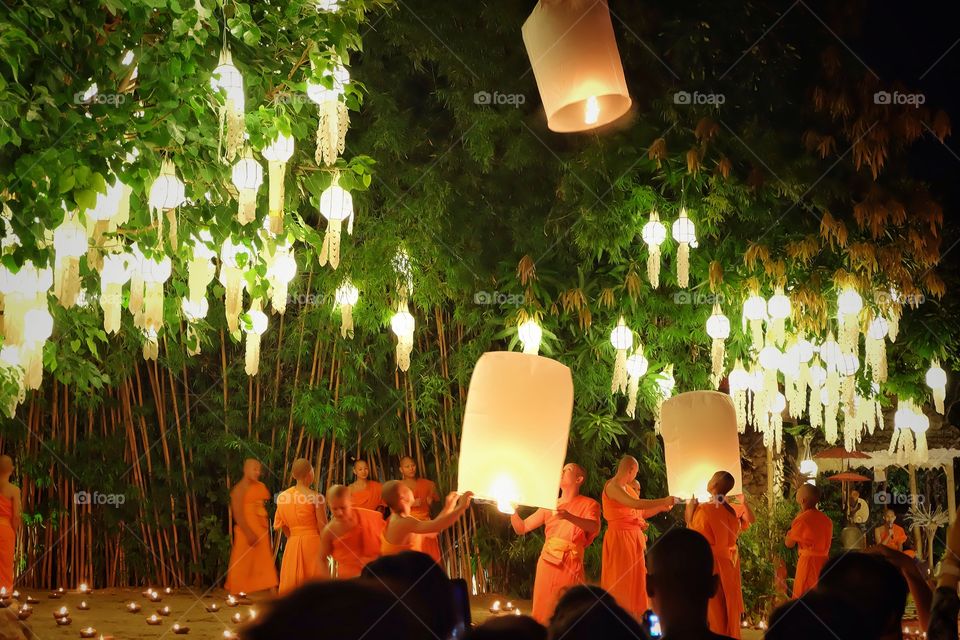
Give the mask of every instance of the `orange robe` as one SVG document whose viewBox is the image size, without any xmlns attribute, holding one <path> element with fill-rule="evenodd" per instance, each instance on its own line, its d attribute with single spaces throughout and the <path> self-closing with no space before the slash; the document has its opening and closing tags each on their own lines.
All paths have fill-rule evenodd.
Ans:
<svg viewBox="0 0 960 640">
<path fill-rule="evenodd" d="M 386 520 L 380 536 L 380 555 L 393 555 L 408 551 L 414 551 L 423 552 L 423 541 L 426 537 L 416 533 L 410 534 L 408 543 L 402 544 L 395 544 L 388 541 L 385 536 L 388 522 Z"/>
<path fill-rule="evenodd" d="M 342 536 L 333 535 L 332 548 L 332 555 L 336 563 L 337 578 L 346 579 L 358 577 L 366 564 L 380 555 L 381 537 L 385 524 L 381 514 L 373 510 L 353 508 L 358 523 Z"/>
<path fill-rule="evenodd" d="M 382 485 L 378 482 L 368 480 L 365 488 L 360 490 L 356 490 L 351 487 L 350 492 L 352 503 L 355 508 L 374 510 L 381 506 L 385 506 L 382 500 Z"/>
<path fill-rule="evenodd" d="M 282 560 L 280 574 L 279 593 L 283 594 L 291 591 L 320 574 L 320 530 L 317 522 L 315 502 L 293 487 L 284 491 L 278 496 L 274 524 L 274 530 L 286 527 L 289 532 Z"/>
<path fill-rule="evenodd" d="M 741 617 L 743 610 L 743 604 L 739 574 L 735 565 L 732 551 L 735 547 L 741 528 L 740 520 L 736 514 L 729 506 L 712 503 L 699 505 L 694 514 L 690 528 L 704 535 L 712 549 L 714 557 L 714 571 L 719 577 L 719 587 L 715 595 L 710 599 L 708 607 L 708 619 L 710 631 L 735 638 L 741 638 Z"/>
<path fill-rule="evenodd" d="M 888 536 L 886 531 L 881 531 L 881 540 L 884 540 L 883 545 L 895 550 L 899 551 L 902 549 L 902 545 L 909 539 L 904 529 L 900 525 L 894 524 L 892 528 L 892 534 Z M 885 526 L 880 529 L 886 529 Z M 902 551 L 909 554 L 908 551 Z"/>
<path fill-rule="evenodd" d="M 234 537 L 225 587 L 230 592 L 246 592 L 251 593 L 272 588 L 278 585 L 278 580 L 270 538 L 268 516 L 264 502 L 271 497 L 269 491 L 263 483 L 258 481 L 251 484 L 244 497 L 243 508 L 246 521 L 257 537 L 256 543 L 251 545 L 238 525 L 234 527 Z"/>
<path fill-rule="evenodd" d="M 821 570 L 828 558 L 833 532 L 833 521 L 822 512 L 815 508 L 802 511 L 793 521 L 787 536 L 797 544 L 799 556 L 797 566 L 792 595 L 794 599 L 798 598 L 816 585 Z"/>
<path fill-rule="evenodd" d="M 532 605 L 532 616 L 542 624 L 547 624 L 562 593 L 568 587 L 585 582 L 583 558 L 585 549 L 595 538 L 597 534 L 588 534 L 577 526 L 552 514 L 545 519 L 545 533 L 546 539 L 537 564 Z M 573 516 L 600 521 L 600 506 L 598 502 L 585 496 L 579 495 L 561 506 Z"/>
<path fill-rule="evenodd" d="M 737 585 L 737 592 L 740 593 L 741 603 L 741 611 L 745 610 L 742 594 L 742 580 L 740 560 L 738 548 L 735 543 L 731 549 L 734 567 L 736 571 Z M 736 503 L 730 503 L 740 523 L 740 530 L 744 531 L 748 529 L 750 525 L 745 518 L 746 508 L 744 504 L 738 502 Z"/>
<path fill-rule="evenodd" d="M 419 504 L 411 508 L 410 513 L 412 517 L 422 521 L 426 521 L 431 519 L 429 507 L 428 503 L 431 496 L 436 495 L 436 490 L 434 482 L 423 478 L 418 478 L 415 482 L 415 486 L 413 490 L 415 500 L 419 500 Z M 419 550 L 433 558 L 439 565 L 441 562 L 441 554 L 438 536 L 419 536 L 421 548 Z"/>
<path fill-rule="evenodd" d="M 12 525 L 13 505 L 13 500 L 5 496 L 0 496 L 0 587 L 5 588 L 8 595 L 13 591 L 14 571 L 14 565 L 15 533 Z"/>
<path fill-rule="evenodd" d="M 642 510 L 626 506 L 608 496 L 605 490 L 602 496 L 602 505 L 603 515 L 608 524 L 603 540 L 602 553 L 602 568 L 600 585 L 614 597 L 618 604 L 639 620 L 647 609 L 645 554 L 646 537 L 644 532 L 647 527 Z M 632 487 L 624 487 L 627 494 L 636 499 L 640 498 Z"/>
</svg>

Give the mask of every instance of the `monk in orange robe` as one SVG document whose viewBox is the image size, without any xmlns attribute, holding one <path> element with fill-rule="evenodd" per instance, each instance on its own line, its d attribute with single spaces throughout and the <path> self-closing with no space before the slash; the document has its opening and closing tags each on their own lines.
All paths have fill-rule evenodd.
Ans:
<svg viewBox="0 0 960 640">
<path fill-rule="evenodd" d="M 280 493 L 277 499 L 277 509 L 274 520 L 274 529 L 282 531 L 287 538 L 280 571 L 279 593 L 283 594 L 291 591 L 308 581 L 321 575 L 320 564 L 320 532 L 326 524 L 326 507 L 323 497 L 311 488 L 314 481 L 314 471 L 310 462 L 304 458 L 298 458 L 292 464 L 292 474 L 296 482 L 294 486 Z"/>
<path fill-rule="evenodd" d="M 14 578 L 14 563 L 15 543 L 21 520 L 21 495 L 19 487 L 9 482 L 14 469 L 12 458 L 3 454 L 0 458 L 0 588 L 5 589 L 7 594 L 12 593 Z"/>
<path fill-rule="evenodd" d="M 880 526 L 875 529 L 875 537 L 877 544 L 887 547 L 894 550 L 906 553 L 904 549 L 904 544 L 908 541 L 908 537 L 905 531 L 900 525 L 896 524 L 896 513 L 891 509 L 884 510 L 884 525 Z"/>
<path fill-rule="evenodd" d="M 531 615 L 542 624 L 547 624 L 562 593 L 566 588 L 585 582 L 583 558 L 585 549 L 596 537 L 600 529 L 600 505 L 594 500 L 580 494 L 580 488 L 586 476 L 585 470 L 574 462 L 563 466 L 560 485 L 561 492 L 556 511 L 540 508 L 523 520 L 515 510 L 511 518 L 511 523 L 515 532 L 521 536 L 544 525 L 546 539 L 537 564 Z"/>
<path fill-rule="evenodd" d="M 410 515 L 418 520 L 427 521 L 431 519 L 430 510 L 431 505 L 440 499 L 434 482 L 424 478 L 417 478 L 417 465 L 411 456 L 404 456 L 400 462 L 400 467 L 402 478 L 401 482 L 411 490 L 414 498 L 411 508 Z M 441 554 L 438 536 L 429 536 L 422 539 L 422 552 L 430 556 L 439 564 L 441 560 Z"/>
<path fill-rule="evenodd" d="M 741 618 L 743 611 L 743 603 L 738 572 L 734 564 L 731 550 L 735 547 L 741 528 L 740 520 L 735 511 L 726 501 L 726 495 L 734 488 L 735 480 L 729 472 L 719 471 L 712 476 L 707 488 L 711 496 L 710 502 L 701 505 L 693 496 L 686 506 L 685 517 L 688 527 L 702 534 L 710 544 L 714 557 L 714 572 L 719 578 L 719 585 L 708 606 L 708 618 L 710 630 L 714 633 L 735 638 L 741 638 Z"/>
<path fill-rule="evenodd" d="M 833 534 L 833 521 L 816 507 L 820 497 L 818 489 L 814 485 L 803 484 L 797 492 L 796 499 L 802 511 L 797 515 L 785 537 L 786 548 L 798 547 L 799 555 L 792 594 L 793 599 L 801 597 L 806 592 L 816 586 L 820 572 L 828 558 Z"/>
<path fill-rule="evenodd" d="M 646 542 L 645 530 L 647 526 L 646 518 L 670 509 L 679 501 L 672 497 L 655 500 L 644 500 L 639 498 L 639 485 L 635 479 L 639 469 L 639 462 L 633 456 L 624 456 L 620 461 L 616 475 L 605 484 L 602 496 L 602 511 L 608 525 L 603 541 L 602 554 L 602 568 L 600 585 L 615 598 L 618 604 L 639 620 L 648 609 L 645 560 Z"/>
<path fill-rule="evenodd" d="M 322 566 L 322 574 L 326 577 L 330 577 L 327 558 L 332 557 L 336 564 L 336 578 L 345 579 L 358 577 L 366 564 L 380 555 L 380 540 L 385 524 L 381 512 L 353 507 L 352 499 L 354 494 L 345 485 L 334 485 L 327 490 L 327 501 L 333 518 L 322 531 L 319 556 Z"/>
<path fill-rule="evenodd" d="M 384 483 L 382 495 L 384 501 L 390 510 L 391 514 L 381 535 L 381 555 L 390 555 L 412 550 L 424 552 L 423 540 L 428 539 L 453 525 L 469 506 L 472 498 L 472 491 L 459 496 L 454 491 L 447 495 L 444 507 L 436 519 L 428 520 L 421 520 L 412 516 L 412 508 L 415 500 L 413 492 L 403 481 L 392 480 Z"/>
<path fill-rule="evenodd" d="M 738 517 L 741 532 L 746 530 L 756 521 L 756 517 L 750 508 L 744 493 L 737 496 L 730 496 L 728 502 Z M 741 610 L 746 610 L 742 598 L 742 578 L 739 553 L 737 545 L 735 544 L 731 549 L 731 553 L 736 573 L 738 587 L 737 588 L 741 595 Z M 785 595 L 785 586 L 783 592 Z"/>
<path fill-rule="evenodd" d="M 349 485 L 353 507 L 371 510 L 375 510 L 384 506 L 381 496 L 382 488 L 381 483 L 369 479 L 370 472 L 368 463 L 365 460 L 359 459 L 354 464 L 355 481 Z"/>
<path fill-rule="evenodd" d="M 260 462 L 254 459 L 248 459 L 244 461 L 243 478 L 231 489 L 231 506 L 233 518 L 235 522 L 232 548 L 225 587 L 230 592 L 244 592 L 251 593 L 277 587 L 278 580 L 271 543 L 268 515 L 264 502 L 272 497 L 269 491 L 259 479 L 262 470 Z"/>
</svg>

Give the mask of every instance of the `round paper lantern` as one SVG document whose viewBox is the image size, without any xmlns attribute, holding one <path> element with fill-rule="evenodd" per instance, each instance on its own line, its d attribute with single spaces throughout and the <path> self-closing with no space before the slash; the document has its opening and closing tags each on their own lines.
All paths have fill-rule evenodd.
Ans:
<svg viewBox="0 0 960 640">
<path fill-rule="evenodd" d="M 770 413 L 781 414 L 786 408 L 787 404 L 786 399 L 783 393 L 778 392 L 772 399 L 770 405 Z"/>
<path fill-rule="evenodd" d="M 817 477 L 819 470 L 817 463 L 811 459 L 806 459 L 799 462 L 799 472 L 803 475 L 808 477 L 805 483 L 815 485 L 816 483 L 815 478 Z"/>
<path fill-rule="evenodd" d="M 642 377 L 648 371 L 649 363 L 648 361 L 642 353 L 637 353 L 627 358 L 626 364 L 626 368 L 629 376 L 637 378 Z"/>
<path fill-rule="evenodd" d="M 820 347 L 820 355 L 825 364 L 829 367 L 835 367 L 837 363 L 843 355 L 840 345 L 836 342 L 831 333 L 825 342 Z"/>
<path fill-rule="evenodd" d="M 677 261 L 677 267 L 678 287 L 685 288 L 688 286 L 689 278 L 689 248 L 696 239 L 694 223 L 689 219 L 686 208 L 681 207 L 679 218 L 672 224 L 672 232 L 674 240 L 678 242 Z"/>
<path fill-rule="evenodd" d="M 391 329 L 398 339 L 396 350 L 396 360 L 398 368 L 402 371 L 408 371 L 410 363 L 410 356 L 412 352 L 413 344 L 413 336 L 415 328 L 415 319 L 408 310 L 405 302 L 401 302 L 398 306 L 398 311 L 391 317 Z"/>
<path fill-rule="evenodd" d="M 783 356 L 782 352 L 774 346 L 767 346 L 759 352 L 758 359 L 760 364 L 765 370 L 772 371 L 779 370 Z"/>
<path fill-rule="evenodd" d="M 856 290 L 848 287 L 844 289 L 838 297 L 838 307 L 839 313 L 845 316 L 850 315 L 855 315 L 859 313 L 863 306 L 863 302 L 862 298 Z"/>
<path fill-rule="evenodd" d="M 712 339 L 711 359 L 712 373 L 712 379 L 714 387 L 718 387 L 723 375 L 725 354 L 725 340 L 729 337 L 730 331 L 730 324 L 729 320 L 721 311 L 719 304 L 715 304 L 711 316 L 707 319 L 706 328 L 707 333 Z"/>
<path fill-rule="evenodd" d="M 232 56 L 229 49 L 224 48 L 221 52 L 218 66 L 214 70 L 209 83 L 214 92 L 222 91 L 224 95 L 224 103 L 220 108 L 220 117 L 225 130 L 223 144 L 225 153 L 224 157 L 228 162 L 232 160 L 243 145 L 245 129 L 244 115 L 245 103 L 243 78 L 240 72 L 232 63 Z"/>
<path fill-rule="evenodd" d="M 248 150 L 245 156 L 234 164 L 232 171 L 232 182 L 239 192 L 238 199 L 238 220 L 243 226 L 256 218 L 256 198 L 257 192 L 263 181 L 263 167 L 252 157 L 252 153 Z"/>
<path fill-rule="evenodd" d="M 196 322 L 206 317 L 209 310 L 209 302 L 204 298 L 194 302 L 186 298 L 181 298 L 181 307 L 184 317 L 191 323 Z"/>
<path fill-rule="evenodd" d="M 932 390 L 936 411 L 941 414 L 944 414 L 945 389 L 947 380 L 946 372 L 940 366 L 938 362 L 934 360 L 925 377 L 926 384 Z"/>
<path fill-rule="evenodd" d="M 151 186 L 149 194 L 149 206 L 151 210 L 160 210 L 164 211 L 177 208 L 185 202 L 185 185 L 176 175 L 174 164 L 171 160 L 167 159 L 162 162 L 160 174 Z"/>
<path fill-rule="evenodd" d="M 42 343 L 47 341 L 51 337 L 54 324 L 54 320 L 48 309 L 44 308 L 36 308 L 28 311 L 25 315 L 25 326 L 24 333 L 25 343 Z"/>
<path fill-rule="evenodd" d="M 774 319 L 785 319 L 789 317 L 791 312 L 791 303 L 789 297 L 780 290 L 767 301 L 767 312 L 770 317 Z"/>
<path fill-rule="evenodd" d="M 610 342 L 616 351 L 614 368 L 611 385 L 611 393 L 617 393 L 618 392 L 623 393 L 627 391 L 628 381 L 626 367 L 626 351 L 631 348 L 633 341 L 633 333 L 625 324 L 624 318 L 621 316 L 616 327 L 610 332 Z"/>
<path fill-rule="evenodd" d="M 848 376 L 854 375 L 859 370 L 859 360 L 855 353 L 845 353 L 837 360 L 836 364 L 837 370 L 841 375 Z"/>
<path fill-rule="evenodd" d="M 796 340 L 795 346 L 797 353 L 798 360 L 802 363 L 808 363 L 812 358 L 814 354 L 814 345 L 808 340 L 802 337 L 801 337 Z"/>
<path fill-rule="evenodd" d="M 539 2 L 522 27 L 522 35 L 546 114 L 548 128 L 556 133 L 584 131 L 612 122 L 627 112 L 631 104 L 606 0 L 598 0 L 591 2 L 573 2 L 565 1 Z"/>
<path fill-rule="evenodd" d="M 706 330 L 709 336 L 714 339 L 723 340 L 728 339 L 730 332 L 730 323 L 728 318 L 716 307 L 714 311 L 708 319 L 706 325 Z"/>
<path fill-rule="evenodd" d="M 348 220 L 348 233 L 352 234 L 353 220 L 354 213 L 352 195 L 335 183 L 322 192 L 319 202 L 319 209 L 321 213 L 328 221 L 328 225 L 321 250 L 318 257 L 321 266 L 326 265 L 329 259 L 331 267 L 336 269 L 340 261 L 340 248 L 342 224 L 343 220 Z"/>
<path fill-rule="evenodd" d="M 250 310 L 248 311 L 249 325 L 246 329 L 245 372 L 250 376 L 256 376 L 259 370 L 260 348 L 261 337 L 268 327 L 268 317 L 261 311 L 259 300 L 255 300 Z"/>
<path fill-rule="evenodd" d="M 638 345 L 636 351 L 626 359 L 625 368 L 629 378 L 628 389 L 628 403 L 625 411 L 629 418 L 635 418 L 637 401 L 639 390 L 639 382 L 641 377 L 646 374 L 649 364 L 643 353 L 642 345 Z"/>
<path fill-rule="evenodd" d="M 882 340 L 887 337 L 889 329 L 889 323 L 885 317 L 877 316 L 870 321 L 867 334 L 869 338 L 876 340 Z"/>
<path fill-rule="evenodd" d="M 767 303 L 759 294 L 753 294 L 746 299 L 743 306 L 743 317 L 750 321 L 765 320 L 767 312 Z"/>
<path fill-rule="evenodd" d="M 295 276 L 297 271 L 297 265 L 293 247 L 285 244 L 277 246 L 274 253 L 271 257 L 268 265 L 267 276 L 271 286 L 271 303 L 273 310 L 282 315 L 285 311 L 287 305 L 288 291 L 289 284 Z"/>
<path fill-rule="evenodd" d="M 542 328 L 536 320 L 530 318 L 518 326 L 518 337 L 522 345 L 522 349 L 523 353 L 528 354 L 537 355 L 542 337 Z"/>
<path fill-rule="evenodd" d="M 285 165 L 292 156 L 294 149 L 294 139 L 279 132 L 271 143 L 262 150 L 262 155 L 268 162 L 269 183 L 268 230 L 275 235 L 283 234 L 284 214 L 284 193 Z"/>
</svg>

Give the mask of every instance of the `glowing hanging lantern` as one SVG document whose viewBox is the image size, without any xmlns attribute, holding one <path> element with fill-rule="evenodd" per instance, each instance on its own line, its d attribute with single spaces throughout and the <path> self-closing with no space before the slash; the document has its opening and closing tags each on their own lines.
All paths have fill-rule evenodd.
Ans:
<svg viewBox="0 0 960 640">
<path fill-rule="evenodd" d="M 144 338 L 144 342 L 142 346 L 142 355 L 145 361 L 158 360 L 159 352 L 158 334 L 156 330 L 151 328 L 152 329 L 142 329 L 142 333 Z"/>
<path fill-rule="evenodd" d="M 200 298 L 196 303 L 186 298 L 181 298 L 181 307 L 184 318 L 187 320 L 187 351 L 189 356 L 197 355 L 200 351 L 200 342 L 195 329 L 195 324 L 207 316 L 209 309 L 209 302 L 204 298 Z"/>
<path fill-rule="evenodd" d="M 53 232 L 55 255 L 54 282 L 54 294 L 63 308 L 72 308 L 76 302 L 81 285 L 79 269 L 80 265 L 80 257 L 87 252 L 88 242 L 85 228 L 73 216 L 67 216 L 61 224 Z"/>
<path fill-rule="evenodd" d="M 249 325 L 246 329 L 245 372 L 250 376 L 256 376 L 259 370 L 260 350 L 261 337 L 268 327 L 268 319 L 261 309 L 261 303 L 259 299 L 255 299 L 251 304 L 251 308 L 247 314 L 249 321 Z"/>
<path fill-rule="evenodd" d="M 225 47 L 220 54 L 218 66 L 214 70 L 209 84 L 214 92 L 222 92 L 223 102 L 219 109 L 221 140 L 224 152 L 224 158 L 228 163 L 233 160 L 244 143 L 245 131 L 245 108 L 244 85 L 242 74 L 233 64 L 231 52 Z"/>
<path fill-rule="evenodd" d="M 349 71 L 341 64 L 336 64 L 332 69 L 323 70 L 324 83 L 318 83 L 308 80 L 307 85 L 307 94 L 310 100 L 318 105 L 319 113 L 319 122 L 317 132 L 317 145 L 314 159 L 318 165 L 332 166 L 340 153 L 344 153 L 346 133 L 349 127 L 349 114 L 344 98 L 346 85 L 350 82 Z M 325 83 L 330 83 L 329 89 Z"/>
<path fill-rule="evenodd" d="M 753 349 L 758 351 L 764 347 L 763 323 L 767 318 L 767 307 L 766 300 L 757 293 L 753 292 L 744 302 L 742 316 L 744 330 L 749 325 L 751 336 L 751 340 Z"/>
<path fill-rule="evenodd" d="M 529 318 L 518 326 L 518 337 L 522 346 L 522 352 L 526 354 L 536 355 L 539 353 L 539 349 L 542 338 L 542 329 L 539 323 L 533 318 Z"/>
<path fill-rule="evenodd" d="M 728 379 L 729 392 L 733 400 L 736 416 L 738 433 L 744 433 L 746 429 L 747 419 L 747 394 L 750 389 L 751 377 L 748 372 L 744 369 L 742 362 L 739 358 L 734 367 L 729 374 Z"/>
<path fill-rule="evenodd" d="M 176 170 L 172 160 L 166 159 L 161 164 L 160 174 L 151 186 L 149 193 L 149 207 L 153 218 L 155 215 L 158 228 L 162 234 L 163 221 L 157 212 L 165 212 L 168 224 L 168 233 L 171 245 L 176 249 L 177 243 L 177 226 L 176 209 L 186 201 L 185 190 L 185 185 L 176 175 Z"/>
<path fill-rule="evenodd" d="M 782 344 L 785 338 L 785 323 L 791 313 L 791 303 L 789 297 L 785 295 L 782 287 L 777 287 L 774 294 L 767 302 L 767 313 L 770 319 L 769 330 L 772 335 L 775 344 Z"/>
<path fill-rule="evenodd" d="M 826 341 L 820 347 L 820 355 L 825 365 L 829 368 L 835 368 L 844 353 L 839 343 L 835 341 L 832 333 L 829 333 Z"/>
<path fill-rule="evenodd" d="M 359 300 L 359 291 L 349 280 L 345 280 L 335 292 L 335 303 L 339 307 L 341 314 L 341 336 L 346 339 L 352 339 L 354 334 L 353 313 L 353 308 Z"/>
<path fill-rule="evenodd" d="M 152 259 L 144 259 L 141 263 L 141 275 L 143 279 L 145 289 L 143 322 L 142 327 L 148 330 L 158 331 L 163 324 L 164 288 L 164 284 L 171 274 L 172 270 L 171 260 L 168 256 L 164 256 L 158 260 Z"/>
<path fill-rule="evenodd" d="M 719 304 L 715 303 L 713 309 L 712 314 L 708 319 L 706 325 L 706 330 L 708 334 L 712 339 L 712 349 L 711 353 L 712 369 L 712 380 L 715 388 L 719 386 L 720 381 L 723 377 L 725 352 L 725 340 L 729 337 L 730 331 L 730 324 L 729 320 L 722 312 Z"/>
<path fill-rule="evenodd" d="M 522 35 L 546 114 L 548 129 L 560 133 L 584 131 L 610 123 L 627 112 L 631 104 L 606 0 L 592 2 L 539 2 L 522 26 Z"/>
<path fill-rule="evenodd" d="M 863 307 L 863 300 L 859 293 L 851 287 L 846 287 L 838 296 L 839 340 L 839 344 L 844 351 L 859 351 L 858 339 L 860 328 L 858 317 Z"/>
<path fill-rule="evenodd" d="M 105 234 L 114 232 L 118 226 L 127 222 L 129 217 L 129 208 L 132 189 L 116 179 L 113 184 L 108 185 L 106 193 L 98 193 L 95 208 L 86 212 L 86 228 L 89 244 L 87 255 L 88 265 L 99 272 L 102 267 L 102 256 L 105 249 L 118 250 L 117 246 L 104 247 Z"/>
<path fill-rule="evenodd" d="M 870 321 L 866 335 L 865 348 L 866 366 L 870 368 L 873 381 L 878 383 L 886 381 L 888 372 L 885 340 L 889 330 L 889 322 L 882 316 L 876 316 Z"/>
<path fill-rule="evenodd" d="M 256 218 L 256 200 L 257 192 L 263 181 L 263 170 L 261 165 L 253 159 L 251 151 L 248 149 L 242 158 L 235 163 L 232 170 L 232 182 L 239 192 L 238 199 L 238 221 L 243 225 L 247 224 Z"/>
<path fill-rule="evenodd" d="M 281 245 L 276 247 L 267 272 L 267 278 L 271 286 L 271 305 L 273 310 L 281 315 L 285 312 L 288 296 L 288 286 L 295 276 L 297 271 L 297 265 L 293 247 L 288 245 Z"/>
<path fill-rule="evenodd" d="M 42 383 L 43 363 L 42 353 L 44 344 L 52 335 L 54 324 L 53 318 L 45 303 L 27 311 L 24 317 L 24 341 L 21 347 L 21 357 L 23 361 L 24 373 L 24 385 L 26 389 L 31 390 L 39 389 Z"/>
<path fill-rule="evenodd" d="M 294 139 L 279 132 L 276 137 L 262 151 L 262 155 L 268 162 L 269 187 L 268 230 L 275 235 L 282 235 L 284 228 L 284 192 L 285 170 L 286 164 L 292 156 L 294 149 Z"/>
<path fill-rule="evenodd" d="M 643 349 L 642 345 L 638 345 L 634 353 L 626 359 L 626 370 L 629 378 L 628 393 L 628 403 L 626 409 L 626 414 L 631 418 L 635 418 L 636 407 L 639 390 L 639 382 L 641 377 L 646 374 L 649 364 L 643 353 Z"/>
<path fill-rule="evenodd" d="M 318 11 L 330 13 L 334 13 L 338 11 L 340 4 L 340 0 L 317 0 L 316 5 Z"/>
<path fill-rule="evenodd" d="M 239 330 L 239 318 L 242 312 L 243 294 L 246 282 L 243 276 L 244 269 L 253 263 L 254 256 L 252 249 L 242 244 L 234 243 L 231 238 L 227 238 L 221 247 L 219 280 L 225 289 L 225 315 L 228 327 L 232 334 Z"/>
<path fill-rule="evenodd" d="M 920 464 L 927 462 L 929 458 L 929 453 L 926 435 L 925 435 L 929 428 L 929 419 L 919 407 L 914 406 L 913 418 L 910 424 L 910 428 L 913 433 L 915 441 L 914 450 L 914 464 Z"/>
<path fill-rule="evenodd" d="M 4 338 L 4 345 L 16 346 L 25 344 L 26 314 L 33 309 L 47 307 L 47 293 L 53 285 L 53 274 L 50 268 L 38 269 L 28 260 L 16 273 L 9 272 L 6 267 L 0 266 L 0 291 L 3 295 L 2 334 Z"/>
<path fill-rule="evenodd" d="M 854 376 L 859 369 L 859 360 L 855 353 L 845 353 L 837 360 L 836 365 L 837 371 L 843 376 Z"/>
<path fill-rule="evenodd" d="M 354 215 L 352 195 L 338 185 L 335 178 L 334 183 L 321 194 L 319 205 L 320 212 L 328 221 L 328 225 L 321 250 L 318 257 L 321 266 L 326 265 L 328 260 L 333 270 L 338 267 L 340 260 L 340 250 L 342 222 L 348 220 L 348 233 L 352 235 Z"/>
<path fill-rule="evenodd" d="M 632 332 L 625 324 L 624 318 L 621 316 L 616 327 L 610 332 L 610 342 L 616 351 L 614 368 L 611 385 L 611 393 L 622 393 L 626 392 L 628 383 L 626 367 L 627 351 L 632 347 L 633 341 L 633 336 Z"/>
<path fill-rule="evenodd" d="M 722 470 L 733 474 L 735 485 L 728 495 L 736 495 L 742 491 L 740 449 L 733 403 L 727 394 L 711 391 L 695 391 L 681 394 L 665 402 L 662 409 L 663 423 L 662 432 L 669 494 L 684 498 L 694 496 L 701 500 L 708 500 L 707 483 L 715 472 Z"/>
<path fill-rule="evenodd" d="M 106 333 L 113 334 L 118 332 L 121 324 L 122 300 L 122 287 L 131 277 L 131 256 L 125 253 L 120 254 L 108 254 L 104 256 L 102 269 L 100 274 L 101 280 L 101 290 L 99 303 L 104 315 L 103 327 Z"/>
<path fill-rule="evenodd" d="M 573 384 L 570 369 L 560 363 L 545 357 L 506 351 L 483 354 L 475 366 L 470 382 L 464 413 L 458 468 L 457 492 L 473 491 L 475 500 L 494 502 L 504 513 L 512 513 L 518 504 L 555 510 L 561 473 L 564 465 L 573 406 Z"/>
<path fill-rule="evenodd" d="M 694 223 L 689 219 L 686 208 L 681 207 L 679 217 L 673 224 L 672 229 L 672 233 L 674 240 L 678 242 L 677 261 L 677 270 L 678 286 L 681 288 L 687 288 L 689 281 L 689 254 L 690 244 L 696 240 Z"/>
<path fill-rule="evenodd" d="M 888 452 L 891 456 L 896 455 L 899 464 L 903 464 L 908 461 L 913 461 L 915 451 L 913 426 L 918 424 L 917 413 L 912 402 L 908 400 L 898 399 L 898 407 L 894 415 L 894 430 Z"/>
<path fill-rule="evenodd" d="M 761 350 L 758 356 L 758 362 L 764 370 L 777 372 L 780 369 L 783 356 L 782 352 L 774 346 L 768 345 Z"/>
<path fill-rule="evenodd" d="M 213 241 L 211 233 L 207 229 L 202 229 L 192 238 L 191 247 L 191 255 L 188 265 L 188 298 L 191 303 L 198 304 L 206 298 L 206 289 L 216 273 L 216 269 L 213 261 L 217 254 L 210 246 Z"/>
<path fill-rule="evenodd" d="M 655 210 L 650 212 L 650 219 L 642 228 L 641 235 L 648 248 L 647 269 L 648 280 L 653 288 L 658 288 L 661 264 L 661 253 L 660 248 L 666 237 L 667 231 L 665 226 L 659 219 L 658 213 Z"/>
<path fill-rule="evenodd" d="M 944 406 L 946 385 L 947 379 L 946 373 L 940 366 L 938 361 L 934 360 L 926 373 L 925 380 L 928 387 L 932 390 L 936 411 L 943 416 L 945 408 Z"/>
<path fill-rule="evenodd" d="M 410 314 L 405 302 L 401 302 L 398 306 L 398 311 L 391 317 L 391 328 L 398 340 L 396 348 L 396 359 L 397 367 L 402 371 L 408 371 L 410 363 L 410 356 L 412 352 L 413 344 L 413 337 L 415 326 L 415 318 Z"/>
</svg>

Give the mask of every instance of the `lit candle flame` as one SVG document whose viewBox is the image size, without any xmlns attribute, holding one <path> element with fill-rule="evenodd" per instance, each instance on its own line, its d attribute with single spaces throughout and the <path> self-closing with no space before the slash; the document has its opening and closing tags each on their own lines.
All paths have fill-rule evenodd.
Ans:
<svg viewBox="0 0 960 640">
<path fill-rule="evenodd" d="M 587 98 L 585 108 L 585 116 L 584 120 L 585 124 L 594 124 L 598 122 L 600 111 L 600 107 L 596 96 L 591 96 Z"/>
</svg>

